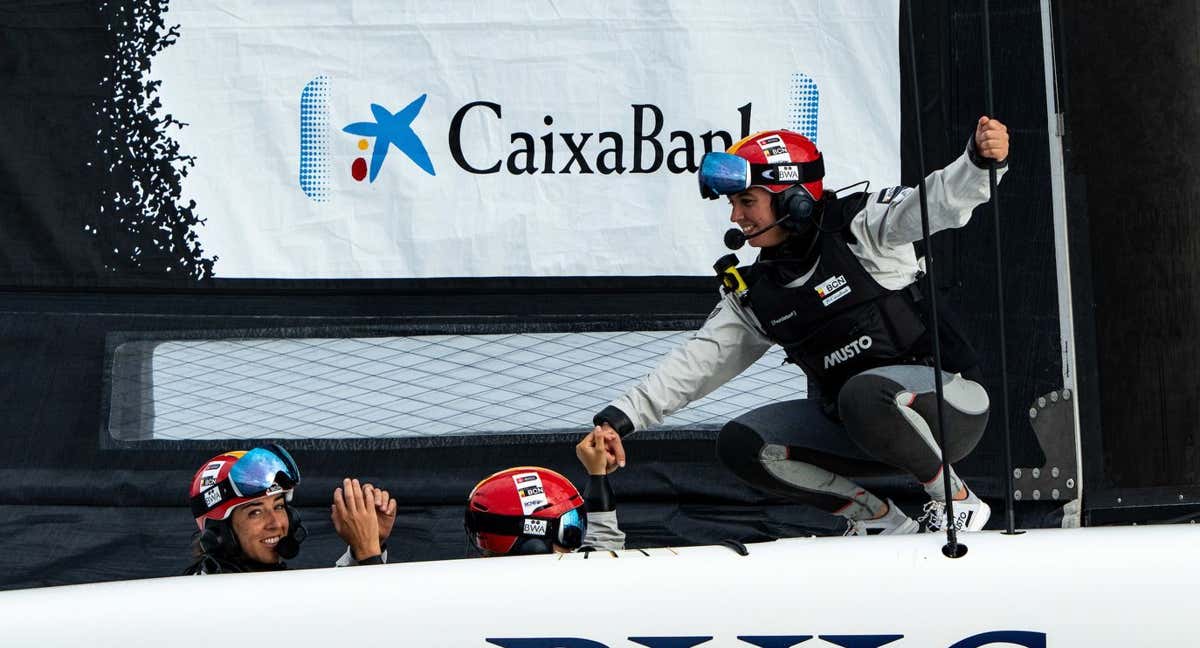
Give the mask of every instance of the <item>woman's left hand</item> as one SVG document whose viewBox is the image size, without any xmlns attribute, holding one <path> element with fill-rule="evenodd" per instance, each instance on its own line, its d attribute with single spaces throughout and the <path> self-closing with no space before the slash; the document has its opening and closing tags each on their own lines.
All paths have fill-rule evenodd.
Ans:
<svg viewBox="0 0 1200 648">
<path fill-rule="evenodd" d="M 381 545 L 385 542 L 390 535 L 396 519 L 397 511 L 397 501 L 392 498 L 387 490 L 379 489 L 369 483 L 364 486 L 364 491 L 370 490 L 374 493 L 373 503 L 378 523 L 379 538 Z"/>
</svg>

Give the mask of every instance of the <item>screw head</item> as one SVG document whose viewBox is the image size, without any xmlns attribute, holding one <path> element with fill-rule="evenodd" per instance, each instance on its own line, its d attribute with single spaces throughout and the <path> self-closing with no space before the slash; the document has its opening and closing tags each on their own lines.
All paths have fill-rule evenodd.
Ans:
<svg viewBox="0 0 1200 648">
<path fill-rule="evenodd" d="M 1046 401 L 1045 397 L 1039 397 L 1037 402 L 1038 406 L 1039 407 L 1044 408 L 1046 405 Z"/>
<path fill-rule="evenodd" d="M 1030 408 L 1029 413 L 1029 415 L 1031 419 L 1036 418 L 1037 414 L 1037 409 L 1035 408 Z"/>
<path fill-rule="evenodd" d="M 1057 489 L 1052 489 L 1051 493 L 1052 499 L 1056 500 L 1060 498 L 1060 491 Z"/>
<path fill-rule="evenodd" d="M 1016 467 L 1013 471 L 1014 478 L 1019 479 L 1021 478 L 1022 474 L 1023 474 L 1021 469 Z"/>
<path fill-rule="evenodd" d="M 1068 390 L 1064 389 L 1062 393 L 1062 396 L 1063 400 L 1068 400 L 1072 397 L 1072 393 L 1071 390 Z"/>
<path fill-rule="evenodd" d="M 1116 500 L 1116 503 L 1120 504 L 1123 503 L 1123 499 L 1120 497 L 1119 496 Z"/>
<path fill-rule="evenodd" d="M 1038 468 L 1033 468 L 1031 472 L 1032 477 L 1036 479 L 1041 477 L 1040 476 L 1040 469 Z"/>
<path fill-rule="evenodd" d="M 1014 499 L 1017 500 L 1021 500 L 1022 498 L 1022 493 L 1019 489 L 1014 492 Z"/>
<path fill-rule="evenodd" d="M 1051 474 L 1053 478 L 1057 478 L 1060 476 L 1060 472 L 1058 467 L 1052 467 L 1051 472 Z"/>
<path fill-rule="evenodd" d="M 1049 395 L 1050 397 L 1051 402 L 1056 402 L 1059 400 L 1059 396 L 1058 392 L 1053 392 Z"/>
<path fill-rule="evenodd" d="M 1040 500 L 1041 495 L 1040 490 L 1035 489 L 1032 493 L 1033 499 L 1036 500 Z"/>
</svg>

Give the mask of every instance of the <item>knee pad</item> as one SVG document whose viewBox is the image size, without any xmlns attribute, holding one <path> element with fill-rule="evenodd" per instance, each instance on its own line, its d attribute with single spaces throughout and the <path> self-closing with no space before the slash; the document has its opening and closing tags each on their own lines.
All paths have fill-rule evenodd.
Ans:
<svg viewBox="0 0 1200 648">
<path fill-rule="evenodd" d="M 859 374 L 850 378 L 839 392 L 837 398 L 838 410 L 841 420 L 847 424 L 848 431 L 856 424 L 884 412 L 895 408 L 894 395 L 889 393 L 889 389 L 894 393 L 903 390 L 899 384 L 889 379 L 880 376 L 868 374 Z"/>
<path fill-rule="evenodd" d="M 717 455 L 720 462 L 737 475 L 745 479 L 761 469 L 759 455 L 764 445 L 764 441 L 753 429 L 735 421 L 730 421 L 722 428 L 717 439 Z"/>
</svg>

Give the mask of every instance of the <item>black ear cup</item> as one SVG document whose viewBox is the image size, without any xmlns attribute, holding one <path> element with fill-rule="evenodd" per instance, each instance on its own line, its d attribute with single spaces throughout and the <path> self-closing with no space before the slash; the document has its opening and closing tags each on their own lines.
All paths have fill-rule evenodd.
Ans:
<svg viewBox="0 0 1200 648">
<path fill-rule="evenodd" d="M 799 232 L 806 229 L 812 217 L 815 206 L 815 202 L 803 186 L 793 186 L 778 196 L 777 214 L 780 226 L 786 229 Z"/>
<path fill-rule="evenodd" d="M 198 539 L 198 545 L 203 553 L 211 555 L 220 555 L 237 542 L 230 537 L 231 532 L 222 521 L 208 521 Z"/>
</svg>

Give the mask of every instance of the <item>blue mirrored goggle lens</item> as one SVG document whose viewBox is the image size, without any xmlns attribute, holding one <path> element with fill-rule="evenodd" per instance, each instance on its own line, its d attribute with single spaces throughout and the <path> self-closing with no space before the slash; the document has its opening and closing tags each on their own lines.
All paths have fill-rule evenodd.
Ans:
<svg viewBox="0 0 1200 648">
<path fill-rule="evenodd" d="M 246 497 L 265 492 L 275 485 L 287 490 L 295 487 L 300 481 L 299 471 L 293 459 L 284 449 L 278 446 L 272 446 L 268 448 L 256 448 L 249 451 L 234 464 L 229 473 L 229 479 L 238 495 Z"/>
<path fill-rule="evenodd" d="M 708 152 L 702 159 L 698 175 L 701 197 L 715 199 L 723 195 L 730 195 L 746 190 L 750 185 L 750 165 L 748 161 L 738 156 L 721 152 Z"/>
<path fill-rule="evenodd" d="M 573 527 L 579 529 L 582 534 L 586 532 L 586 517 L 582 515 L 579 509 L 572 509 L 560 517 L 560 524 L 564 527 Z"/>
<path fill-rule="evenodd" d="M 581 546 L 586 536 L 587 515 L 577 508 L 564 513 L 559 519 L 558 540 L 561 545 L 570 549 L 575 549 Z"/>
</svg>

